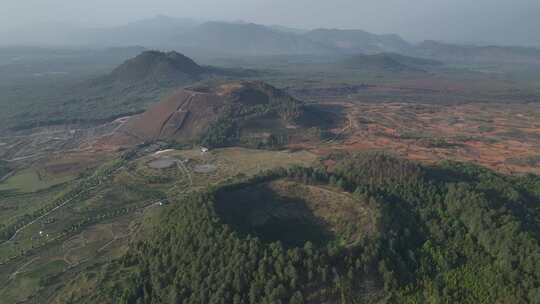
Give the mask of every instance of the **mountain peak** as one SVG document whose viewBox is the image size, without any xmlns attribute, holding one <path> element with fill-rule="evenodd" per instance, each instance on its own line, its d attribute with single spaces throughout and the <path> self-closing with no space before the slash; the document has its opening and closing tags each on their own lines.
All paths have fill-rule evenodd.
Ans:
<svg viewBox="0 0 540 304">
<path fill-rule="evenodd" d="M 401 52 L 409 49 L 411 45 L 398 35 L 392 34 L 379 35 L 356 29 L 327 29 L 321 28 L 307 32 L 304 36 L 316 42 L 334 47 L 347 53 L 365 53 L 370 54 L 384 52 Z"/>
<path fill-rule="evenodd" d="M 434 67 L 442 65 L 442 63 L 437 61 L 421 58 L 406 56 L 394 53 L 378 53 L 380 54 L 366 55 L 356 55 L 344 61 L 344 65 L 350 68 L 357 69 L 384 71 L 398 72 L 402 71 L 419 72 L 426 68 Z"/>
<path fill-rule="evenodd" d="M 285 92 L 265 83 L 258 81 L 218 81 L 180 89 L 151 107 L 144 113 L 135 117 L 123 126 L 123 131 L 110 138 L 105 139 L 105 146 L 127 146 L 146 141 L 156 140 L 191 141 L 206 138 L 206 144 L 212 146 L 219 145 L 218 139 L 227 141 L 229 136 L 235 136 L 245 131 L 252 135 L 256 133 L 262 136 L 267 133 L 277 131 L 286 132 L 288 126 L 300 119 L 304 113 L 302 102 L 290 96 Z M 252 127 L 258 120 L 264 118 L 272 125 L 262 131 Z M 235 131 L 227 135 L 220 133 L 223 122 L 231 122 L 227 129 L 234 127 Z M 209 134 L 216 131 L 218 134 Z"/>
<path fill-rule="evenodd" d="M 129 81 L 127 82 L 139 81 L 151 78 L 159 80 L 173 79 L 191 77 L 196 77 L 205 72 L 205 69 L 199 65 L 190 58 L 184 55 L 174 51 L 166 52 L 152 50 L 142 52 L 140 55 L 128 60 L 114 70 L 111 74 L 112 78 L 116 81 Z"/>
</svg>

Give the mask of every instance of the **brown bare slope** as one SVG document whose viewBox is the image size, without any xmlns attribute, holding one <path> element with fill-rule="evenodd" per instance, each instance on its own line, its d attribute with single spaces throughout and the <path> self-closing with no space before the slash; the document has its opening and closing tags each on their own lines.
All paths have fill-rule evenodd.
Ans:
<svg viewBox="0 0 540 304">
<path fill-rule="evenodd" d="M 198 140 L 209 128 L 213 124 L 221 120 L 229 120 L 239 125 L 241 120 L 243 126 L 248 121 L 262 118 L 274 121 L 273 126 L 285 128 L 294 124 L 302 116 L 303 104 L 282 91 L 261 82 L 228 81 L 217 84 L 181 89 L 150 108 L 142 114 L 131 118 L 115 132 L 102 143 L 108 146 L 123 146 L 158 140 L 173 141 L 191 141 Z"/>
</svg>

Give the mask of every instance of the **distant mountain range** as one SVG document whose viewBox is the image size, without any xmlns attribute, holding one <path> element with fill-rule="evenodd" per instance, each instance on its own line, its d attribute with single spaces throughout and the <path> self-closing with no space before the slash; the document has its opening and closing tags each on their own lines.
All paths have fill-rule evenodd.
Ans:
<svg viewBox="0 0 540 304">
<path fill-rule="evenodd" d="M 217 52 L 230 55 L 272 55 L 295 54 L 330 54 L 336 51 L 333 47 L 320 43 L 311 40 L 302 35 L 280 31 L 261 25 L 250 23 L 245 23 L 207 22 L 196 27 L 189 31 L 179 34 L 176 42 L 179 47 L 188 47 Z"/>
<path fill-rule="evenodd" d="M 35 28 L 31 31 L 20 30 L 16 33 L 0 33 L 0 41 L 14 41 L 20 45 L 43 44 L 102 47 L 114 47 L 136 45 L 157 49 L 175 49 L 191 56 L 224 56 L 311 55 L 336 55 L 392 53 L 458 63 L 540 63 L 540 50 L 535 48 L 462 45 L 430 41 L 413 44 L 394 34 L 379 35 L 360 30 L 324 29 L 307 30 L 297 29 L 276 25 L 268 26 L 251 23 L 237 22 L 206 22 L 162 16 L 158 16 L 121 26 L 109 28 L 65 30 L 58 27 L 54 28 L 54 39 L 49 35 L 41 35 Z"/>
<path fill-rule="evenodd" d="M 81 33 L 72 33 L 70 38 L 82 45 L 88 44 L 93 45 L 121 46 L 130 45 L 142 45 L 150 48 L 174 44 L 174 42 L 181 33 L 188 31 L 198 26 L 199 23 L 190 19 L 176 18 L 160 15 L 155 17 L 134 22 L 121 26 L 86 30 Z"/>
<path fill-rule="evenodd" d="M 402 55 L 395 53 L 378 53 L 380 54 L 368 55 L 355 55 L 348 58 L 343 61 L 341 65 L 345 68 L 356 69 L 361 69 L 371 71 L 407 72 L 422 72 L 429 68 L 440 66 L 444 63 L 438 61 Z"/>
<path fill-rule="evenodd" d="M 360 53 L 367 54 L 371 54 L 383 52 L 408 52 L 413 46 L 399 36 L 394 34 L 382 35 L 378 35 L 360 30 L 321 29 L 317 29 L 307 32 L 303 36 L 308 39 L 317 42 L 323 45 L 329 46 L 341 52 L 356 54 Z"/>
<path fill-rule="evenodd" d="M 440 60 L 449 62 L 466 63 L 472 62 L 481 63 L 521 63 L 525 64 L 529 63 L 540 64 L 540 49 L 529 47 L 488 46 L 458 45 L 433 41 L 425 41 L 415 46 L 412 51 L 415 56 Z"/>
</svg>

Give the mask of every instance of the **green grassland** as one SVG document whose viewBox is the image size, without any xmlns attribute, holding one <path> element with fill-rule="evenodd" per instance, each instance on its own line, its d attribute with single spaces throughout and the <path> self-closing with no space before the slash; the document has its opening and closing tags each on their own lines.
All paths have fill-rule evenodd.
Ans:
<svg viewBox="0 0 540 304">
<path fill-rule="evenodd" d="M 0 184 L 0 191 L 7 191 L 11 190 L 21 192 L 34 192 L 52 187 L 60 184 L 65 183 L 73 179 L 73 176 L 55 177 L 48 176 L 44 176 L 37 171 L 33 169 L 26 169 L 21 171 L 10 177 Z"/>
<path fill-rule="evenodd" d="M 0 200 L 0 207 L 2 211 L 0 214 L 0 222 L 2 228 L 8 225 L 14 224 L 18 219 L 26 214 L 34 212 L 40 209 L 45 202 L 51 201 L 60 196 L 64 188 L 60 186 L 36 192 L 29 193 L 7 192 L 11 194 L 2 196 Z"/>
</svg>

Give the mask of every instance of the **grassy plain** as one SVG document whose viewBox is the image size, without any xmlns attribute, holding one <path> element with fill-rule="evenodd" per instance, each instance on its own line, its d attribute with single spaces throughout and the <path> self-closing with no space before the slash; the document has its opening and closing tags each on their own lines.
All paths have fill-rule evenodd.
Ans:
<svg viewBox="0 0 540 304">
<path fill-rule="evenodd" d="M 73 179 L 75 177 L 69 175 L 61 177 L 55 177 L 43 176 L 37 171 L 33 169 L 25 169 L 25 170 L 18 172 L 14 175 L 10 177 L 0 184 L 0 191 L 7 190 L 13 190 L 21 192 L 34 192 L 52 187 L 60 184 L 65 183 Z"/>
</svg>

